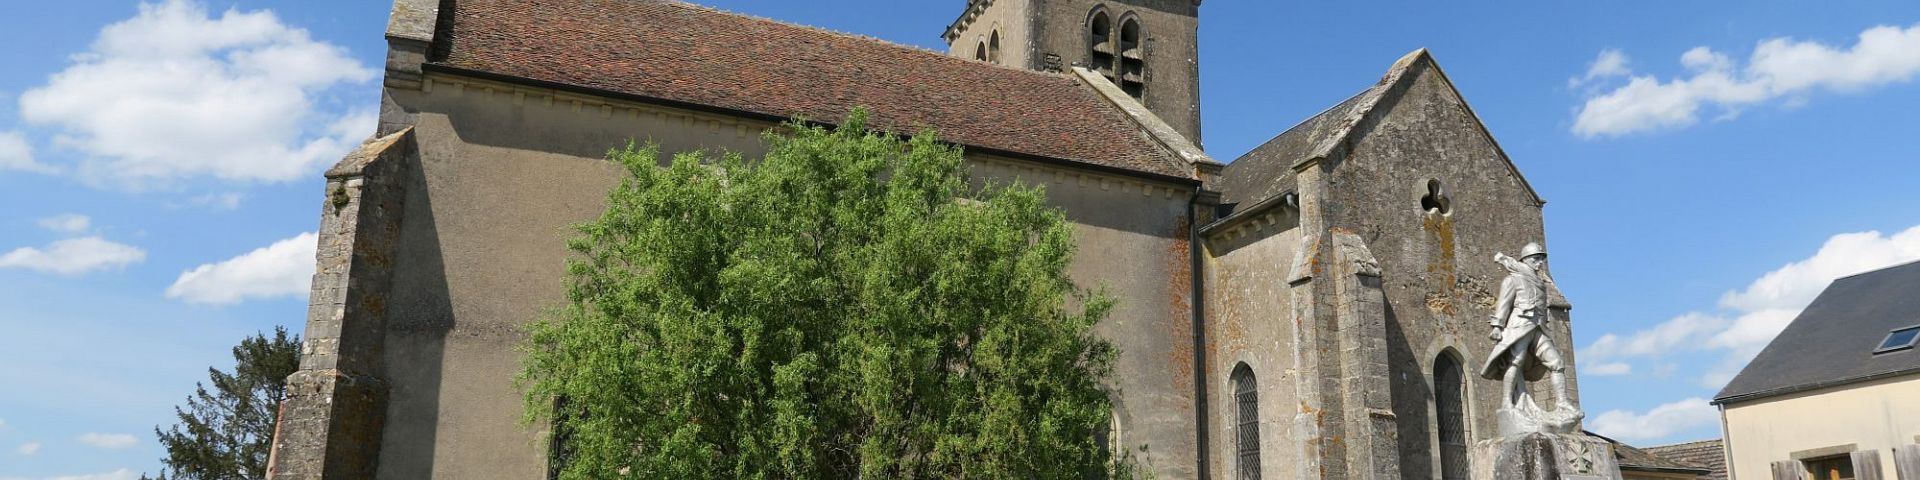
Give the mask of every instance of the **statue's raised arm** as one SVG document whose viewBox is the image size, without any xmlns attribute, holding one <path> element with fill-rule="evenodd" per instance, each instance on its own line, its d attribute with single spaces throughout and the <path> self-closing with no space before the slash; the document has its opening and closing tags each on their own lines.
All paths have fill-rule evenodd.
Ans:
<svg viewBox="0 0 1920 480">
<path fill-rule="evenodd" d="M 1571 399 L 1567 387 L 1565 363 L 1552 338 L 1542 328 L 1549 318 L 1545 270 L 1547 254 L 1538 243 L 1529 243 L 1522 250 L 1518 260 L 1497 252 L 1493 259 L 1509 272 L 1501 283 L 1497 304 L 1489 321 L 1492 331 L 1489 336 L 1495 343 L 1481 371 L 1481 377 L 1503 381 L 1505 394 L 1500 410 L 1501 433 L 1545 432 L 1568 433 L 1563 431 L 1577 428 L 1577 421 L 1584 416 Z M 1539 409 L 1527 389 L 1527 373 L 1543 371 L 1550 378 L 1555 396 L 1554 408 L 1550 411 Z"/>
</svg>

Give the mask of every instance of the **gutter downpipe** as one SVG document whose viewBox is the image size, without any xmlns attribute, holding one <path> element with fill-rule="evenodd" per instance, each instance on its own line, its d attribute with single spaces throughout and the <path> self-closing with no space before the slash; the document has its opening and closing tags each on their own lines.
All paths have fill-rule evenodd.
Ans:
<svg viewBox="0 0 1920 480">
<path fill-rule="evenodd" d="M 1200 188 L 1196 188 L 1189 202 L 1188 213 L 1189 217 L 1190 287 L 1190 295 L 1193 360 L 1196 431 L 1196 454 L 1198 478 L 1204 480 L 1210 478 L 1208 431 L 1208 398 L 1206 384 L 1206 362 L 1204 318 L 1204 262 L 1200 237 L 1199 210 Z"/>
</svg>

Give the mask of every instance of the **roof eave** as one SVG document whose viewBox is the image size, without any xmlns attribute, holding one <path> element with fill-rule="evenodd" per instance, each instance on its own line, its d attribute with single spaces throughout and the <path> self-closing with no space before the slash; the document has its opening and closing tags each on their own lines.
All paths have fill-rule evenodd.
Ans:
<svg viewBox="0 0 1920 480">
<path fill-rule="evenodd" d="M 1710 404 L 1720 406 L 1824 389 L 1841 386 L 1903 376 L 1910 374 L 1920 374 L 1920 367 L 1910 367 L 1900 369 L 1819 382 L 1813 382 L 1790 386 L 1738 394 L 1717 396 Z"/>
</svg>

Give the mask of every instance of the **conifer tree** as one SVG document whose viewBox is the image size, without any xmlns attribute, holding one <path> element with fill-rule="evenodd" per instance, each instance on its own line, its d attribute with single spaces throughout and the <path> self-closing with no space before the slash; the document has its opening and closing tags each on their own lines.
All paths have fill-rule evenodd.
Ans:
<svg viewBox="0 0 1920 480">
<path fill-rule="evenodd" d="M 210 392 L 207 383 L 197 384 L 196 392 L 184 406 L 175 407 L 179 422 L 166 432 L 156 427 L 155 432 L 166 451 L 165 470 L 158 479 L 192 480 L 264 479 L 272 437 L 280 403 L 286 396 L 285 380 L 298 369 L 300 342 L 298 335 L 290 336 L 284 327 L 276 327 L 272 337 L 261 334 L 246 338 L 232 350 L 236 363 L 232 374 L 209 367 Z"/>
</svg>

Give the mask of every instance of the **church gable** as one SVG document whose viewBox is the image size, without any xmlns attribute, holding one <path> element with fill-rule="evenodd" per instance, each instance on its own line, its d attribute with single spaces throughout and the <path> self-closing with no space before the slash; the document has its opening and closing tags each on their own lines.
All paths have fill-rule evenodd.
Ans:
<svg viewBox="0 0 1920 480">
<path fill-rule="evenodd" d="M 1223 192 L 1222 203 L 1230 207 L 1255 205 L 1284 193 L 1295 168 L 1311 162 L 1330 159 L 1339 160 L 1349 156 L 1360 142 L 1371 140 L 1380 121 L 1410 95 L 1432 101 L 1422 108 L 1456 108 L 1458 112 L 1447 112 L 1452 123 L 1423 125 L 1447 131 L 1435 137 L 1451 140 L 1483 142 L 1493 153 L 1499 170 L 1505 170 L 1525 193 L 1525 202 L 1536 204 L 1544 203 L 1521 175 L 1427 51 L 1422 48 L 1399 59 L 1376 84 L 1289 129 L 1227 165 L 1217 188 Z M 1394 137 L 1400 143 L 1425 147 L 1404 137 Z"/>
<path fill-rule="evenodd" d="M 1331 170 L 1340 168 L 1338 163 L 1358 155 L 1358 150 L 1365 146 L 1400 153 L 1380 160 L 1388 162 L 1423 162 L 1444 161 L 1473 163 L 1478 175 L 1504 175 L 1506 182 L 1519 189 L 1519 202 L 1538 206 L 1544 202 L 1522 175 L 1428 51 L 1421 49 L 1402 57 L 1374 87 L 1357 97 L 1357 105 L 1338 120 L 1336 130 L 1313 143 L 1304 160 L 1334 160 Z M 1467 154 L 1466 150 L 1482 150 L 1480 154 Z"/>
<path fill-rule="evenodd" d="M 1393 252 L 1378 258 L 1383 295 L 1391 313 L 1386 325 L 1386 358 L 1392 379 L 1461 374 L 1462 364 L 1479 365 L 1493 348 L 1485 330 L 1504 271 L 1492 258 L 1498 251 L 1514 256 L 1526 242 L 1546 243 L 1540 200 L 1427 52 L 1418 51 L 1402 59 L 1349 116 L 1337 120 L 1340 132 L 1327 136 L 1306 156 L 1324 186 L 1323 217 L 1327 227 L 1355 231 L 1373 252 Z M 1391 392 L 1393 412 L 1403 421 L 1397 424 L 1402 472 L 1410 477 L 1430 477 L 1439 440 L 1433 385 L 1421 382 L 1396 382 Z M 1500 403 L 1497 383 L 1472 381 L 1464 387 L 1467 407 L 1460 415 L 1468 438 L 1487 438 L 1495 432 L 1492 406 Z M 1550 332 L 1556 345 L 1572 345 L 1564 329 Z"/>
</svg>

